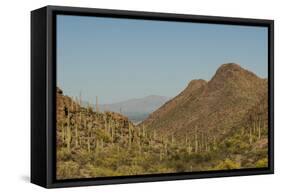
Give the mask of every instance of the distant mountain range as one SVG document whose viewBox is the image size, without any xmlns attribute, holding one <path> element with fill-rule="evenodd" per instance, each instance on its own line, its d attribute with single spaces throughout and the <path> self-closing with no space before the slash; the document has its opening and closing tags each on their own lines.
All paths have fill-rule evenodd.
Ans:
<svg viewBox="0 0 281 194">
<path fill-rule="evenodd" d="M 120 113 L 128 117 L 132 122 L 137 123 L 141 122 L 142 121 L 147 118 L 149 114 L 156 110 L 169 100 L 169 97 L 162 96 L 156 95 L 152 95 L 142 98 L 136 98 L 116 103 L 99 105 L 100 112 L 101 111 L 108 111 Z"/>
</svg>

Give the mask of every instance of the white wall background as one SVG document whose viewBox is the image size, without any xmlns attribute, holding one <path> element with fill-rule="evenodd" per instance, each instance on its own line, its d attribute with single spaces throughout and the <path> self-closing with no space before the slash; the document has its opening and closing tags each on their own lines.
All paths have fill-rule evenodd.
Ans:
<svg viewBox="0 0 281 194">
<path fill-rule="evenodd" d="M 281 74 L 280 61 L 280 52 L 281 16 L 279 0 L 254 1 L 238 0 L 165 0 L 83 0 L 78 1 L 70 0 L 25 0 L 23 1 L 8 0 L 1 1 L 0 22 L 0 47 L 1 51 L 0 64 L 0 86 L 1 91 L 0 98 L 0 119 L 1 123 L 0 128 L 0 193 L 12 193 L 16 192 L 39 193 L 55 193 L 59 190 L 46 190 L 29 183 L 30 161 L 30 11 L 37 8 L 47 5 L 60 5 L 103 8 L 148 11 L 209 15 L 270 19 L 275 19 L 275 116 L 275 175 L 264 175 L 243 177 L 221 178 L 163 182 L 130 184 L 90 187 L 60 189 L 59 193 L 123 193 L 183 193 L 236 193 L 263 193 L 272 192 L 277 193 L 280 188 L 281 172 L 280 173 L 281 161 L 281 155 L 280 151 L 281 143 L 280 129 L 281 125 L 281 102 L 280 104 L 281 94 L 280 88 L 281 78 L 277 74 Z"/>
</svg>

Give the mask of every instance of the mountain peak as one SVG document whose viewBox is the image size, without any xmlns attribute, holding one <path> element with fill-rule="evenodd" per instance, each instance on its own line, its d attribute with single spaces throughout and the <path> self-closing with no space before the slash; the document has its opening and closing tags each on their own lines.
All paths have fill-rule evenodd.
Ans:
<svg viewBox="0 0 281 194">
<path fill-rule="evenodd" d="M 219 74 L 232 74 L 236 72 L 237 73 L 244 71 L 245 71 L 241 66 L 235 63 L 227 63 L 222 65 L 217 69 L 216 74 L 216 75 Z"/>
<path fill-rule="evenodd" d="M 191 80 L 185 90 L 190 91 L 188 92 L 193 91 L 207 84 L 207 81 L 206 81 L 202 79 L 193 79 L 195 80 Z"/>
<path fill-rule="evenodd" d="M 236 63 L 230 62 L 231 63 L 226 63 L 221 65 L 218 69 L 218 70 L 221 69 L 241 69 L 242 67 L 240 65 Z"/>
<path fill-rule="evenodd" d="M 188 87 L 194 87 L 199 86 L 199 87 L 206 84 L 208 82 L 202 79 L 195 79 L 193 80 L 192 80 L 189 82 Z"/>
<path fill-rule="evenodd" d="M 231 85 L 237 85 L 237 87 L 246 86 L 251 83 L 255 82 L 260 79 L 253 73 L 243 68 L 239 65 L 235 63 L 227 63 L 222 65 L 217 69 L 217 70 L 215 74 L 208 84 L 210 89 L 211 88 L 221 88 L 225 86 L 228 87 Z"/>
</svg>

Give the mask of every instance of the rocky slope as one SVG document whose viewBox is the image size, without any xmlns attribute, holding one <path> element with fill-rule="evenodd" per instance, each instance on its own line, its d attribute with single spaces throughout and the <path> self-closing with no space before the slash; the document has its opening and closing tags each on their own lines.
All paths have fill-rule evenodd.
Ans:
<svg viewBox="0 0 281 194">
<path fill-rule="evenodd" d="M 239 125 L 248 113 L 251 108 L 256 105 L 267 92 L 267 81 L 260 78 L 251 72 L 242 68 L 238 64 L 229 63 L 221 66 L 210 81 L 198 80 L 194 80 L 189 83 L 186 89 L 177 96 L 169 101 L 152 114 L 141 124 L 145 125 L 148 129 L 160 131 L 163 133 L 173 134 L 179 138 L 184 137 L 184 134 L 192 134 L 196 131 L 209 136 L 217 136 L 219 137 L 229 132 L 231 128 Z"/>
</svg>

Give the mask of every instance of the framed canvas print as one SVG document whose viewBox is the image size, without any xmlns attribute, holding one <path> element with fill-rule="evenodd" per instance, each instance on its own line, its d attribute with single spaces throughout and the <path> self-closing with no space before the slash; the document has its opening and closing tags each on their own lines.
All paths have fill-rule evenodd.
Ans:
<svg viewBox="0 0 281 194">
<path fill-rule="evenodd" d="M 68 7 L 47 6 L 31 12 L 31 182 L 48 188 L 155 181 L 265 174 L 273 173 L 273 30 L 273 21 L 269 20 L 236 18 L 112 10 Z"/>
</svg>

